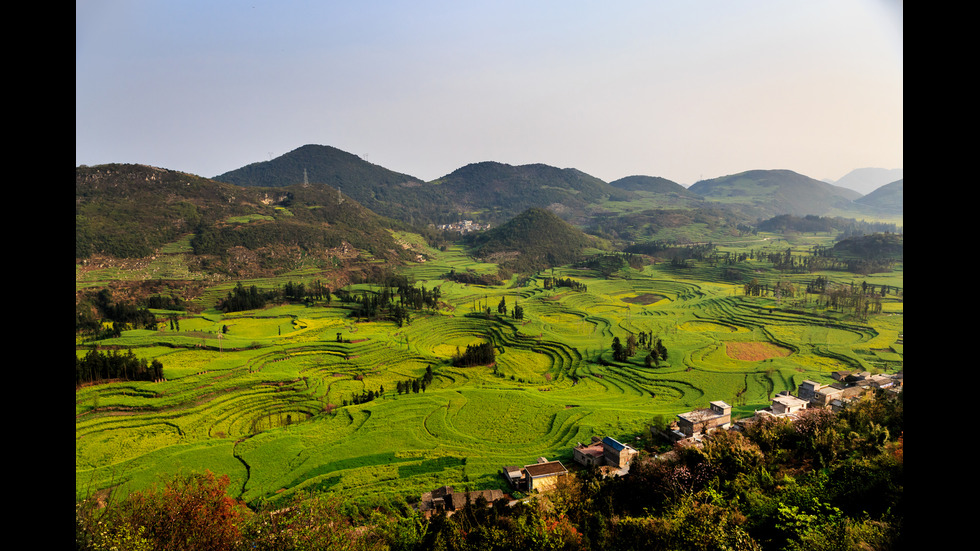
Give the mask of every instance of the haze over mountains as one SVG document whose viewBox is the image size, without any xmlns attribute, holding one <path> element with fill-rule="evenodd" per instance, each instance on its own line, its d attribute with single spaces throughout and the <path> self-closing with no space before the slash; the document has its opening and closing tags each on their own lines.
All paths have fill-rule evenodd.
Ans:
<svg viewBox="0 0 980 551">
<path fill-rule="evenodd" d="M 903 169 L 865 168 L 860 168 L 851 171 L 840 179 L 835 181 L 825 180 L 829 183 L 842 187 L 857 191 L 863 195 L 866 195 L 889 183 L 895 182 L 904 178 Z"/>
</svg>

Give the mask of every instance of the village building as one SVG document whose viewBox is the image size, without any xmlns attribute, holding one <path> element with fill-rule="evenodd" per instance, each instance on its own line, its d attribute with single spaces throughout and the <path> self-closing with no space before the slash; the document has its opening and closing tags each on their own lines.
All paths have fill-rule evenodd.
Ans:
<svg viewBox="0 0 980 551">
<path fill-rule="evenodd" d="M 561 462 L 557 461 L 552 461 L 540 462 L 536 464 L 525 466 L 523 470 L 524 474 L 524 483 L 527 492 L 532 492 L 536 490 L 540 492 L 544 492 L 555 488 L 560 480 L 569 473 Z"/>
<path fill-rule="evenodd" d="M 452 486 L 444 486 L 422 495 L 418 505 L 419 511 L 427 517 L 444 511 L 448 516 L 464 508 L 467 504 L 476 505 L 481 498 L 485 499 L 488 506 L 492 505 L 494 501 L 505 497 L 504 493 L 499 489 L 456 492 Z"/>
<path fill-rule="evenodd" d="M 786 392 L 778 395 L 773 399 L 771 407 L 773 414 L 778 415 L 787 415 L 794 414 L 806 408 L 809 404 L 808 400 L 797 397 Z"/>
<path fill-rule="evenodd" d="M 714 401 L 709 403 L 709 408 L 678 414 L 677 418 L 677 429 L 672 433 L 672 437 L 676 440 L 695 437 L 717 428 L 726 429 L 731 426 L 731 406 L 722 401 Z"/>
<path fill-rule="evenodd" d="M 573 450 L 573 460 L 586 467 L 595 466 L 622 469 L 626 468 L 637 454 L 637 450 L 610 437 L 600 438 L 594 435 L 589 444 L 579 443 Z"/>
<path fill-rule="evenodd" d="M 541 456 L 536 463 L 522 467 L 512 466 L 504 466 L 500 473 L 514 489 L 523 492 L 530 492 L 534 491 L 545 492 L 555 487 L 560 479 L 569 473 L 563 464 L 557 460 L 551 462 Z"/>
<path fill-rule="evenodd" d="M 587 444 L 579 443 L 573 450 L 573 460 L 581 465 L 587 467 L 604 465 L 604 447 L 601 441 L 598 437 L 593 437 L 591 443 Z"/>
</svg>

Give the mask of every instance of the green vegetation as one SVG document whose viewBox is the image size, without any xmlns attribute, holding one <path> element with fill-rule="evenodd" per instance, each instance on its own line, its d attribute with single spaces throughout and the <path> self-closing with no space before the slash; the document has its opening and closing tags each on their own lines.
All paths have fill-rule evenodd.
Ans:
<svg viewBox="0 0 980 551">
<path fill-rule="evenodd" d="M 442 513 L 427 519 L 403 500 L 365 506 L 320 492 L 300 493 L 281 504 L 249 508 L 235 498 L 231 478 L 206 472 L 171 477 L 159 485 L 126 495 L 106 493 L 76 502 L 76 548 L 80 549 L 281 550 L 304 549 L 417 550 L 525 549 L 697 550 L 707 549 L 764 550 L 902 549 L 904 529 L 904 464 L 903 433 L 904 396 L 888 399 L 881 393 L 836 415 L 826 410 L 809 410 L 795 422 L 770 416 L 748 427 L 744 433 L 717 431 L 699 447 L 682 447 L 658 457 L 640 454 L 626 477 L 603 478 L 593 469 L 565 477 L 552 492 L 509 504 L 506 497 L 489 504 L 483 497 L 449 517 Z M 399 474 L 420 476 L 468 466 L 466 459 L 440 458 L 410 469 L 396 468 Z M 490 441 L 499 432 L 478 433 Z"/>
<path fill-rule="evenodd" d="M 212 186 L 219 200 L 199 199 L 192 223 L 170 220 L 180 231 L 144 229 L 146 237 L 109 236 L 101 249 L 86 239 L 115 218 L 93 202 L 139 205 L 142 182 L 174 177 L 166 194 L 209 184 L 144 167 L 79 168 L 76 240 L 94 255 L 76 266 L 76 539 L 80 548 L 280 549 L 321 548 L 406 549 L 644 548 L 825 549 L 862 545 L 889 549 L 902 531 L 901 402 L 878 397 L 840 415 L 815 414 L 799 425 L 760 424 L 742 435 L 720 436 L 707 445 L 640 462 L 628 476 L 609 480 L 581 471 L 556 493 L 511 507 L 503 504 L 425 520 L 410 507 L 423 493 L 447 484 L 462 490 L 509 489 L 498 470 L 544 457 L 570 464 L 574 445 L 606 434 L 642 448 L 649 457 L 669 450 L 649 431 L 652 425 L 720 399 L 745 418 L 806 380 L 829 383 L 835 371 L 893 373 L 903 368 L 903 262 L 901 237 L 875 226 L 810 216 L 752 223 L 713 208 L 660 208 L 639 191 L 634 206 L 601 193 L 604 215 L 591 218 L 600 241 L 547 210 L 532 208 L 479 237 L 455 241 L 381 218 L 318 183 L 279 189 Z M 149 242 L 159 257 L 123 259 L 130 243 Z M 515 167 L 470 168 L 496 182 Z M 166 225 L 152 213 L 169 212 L 162 206 L 147 211 L 148 225 Z"/>
</svg>

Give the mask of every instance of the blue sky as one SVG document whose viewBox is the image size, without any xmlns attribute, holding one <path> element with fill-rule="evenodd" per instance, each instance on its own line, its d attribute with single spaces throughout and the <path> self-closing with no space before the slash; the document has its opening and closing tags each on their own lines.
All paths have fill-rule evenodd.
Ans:
<svg viewBox="0 0 980 551">
<path fill-rule="evenodd" d="M 541 163 L 583 171 L 607 181 L 638 174 L 664 177 L 683 184 L 753 169 L 789 169 L 819 179 L 838 179 L 854 168 L 903 168 L 903 27 L 901 0 L 723 0 L 621 2 L 615 1 L 292 1 L 76 0 L 76 164 L 143 163 L 210 177 L 314 143 L 333 146 L 390 169 L 431 181 L 469 163 L 490 160 L 514 164 Z"/>
</svg>

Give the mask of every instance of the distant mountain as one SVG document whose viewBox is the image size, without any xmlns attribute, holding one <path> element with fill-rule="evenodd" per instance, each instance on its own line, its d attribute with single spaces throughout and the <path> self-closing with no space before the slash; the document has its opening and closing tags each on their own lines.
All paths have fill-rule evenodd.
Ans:
<svg viewBox="0 0 980 551">
<path fill-rule="evenodd" d="M 868 194 L 856 200 L 856 203 L 894 213 L 903 213 L 904 178 L 880 187 Z"/>
<path fill-rule="evenodd" d="M 549 210 L 538 208 L 531 208 L 515 217 L 501 226 L 487 231 L 476 237 L 473 243 L 477 257 L 492 261 L 518 272 L 526 272 L 576 262 L 587 248 L 599 246 L 599 241 L 595 238 L 587 235 L 563 220 Z"/>
<path fill-rule="evenodd" d="M 530 208 L 547 208 L 566 220 L 576 220 L 584 217 L 589 207 L 607 199 L 625 201 L 633 197 L 630 192 L 614 187 L 597 178 L 575 169 L 562 169 L 542 164 L 514 166 L 497 162 L 482 162 L 467 165 L 429 184 L 431 191 L 439 190 L 437 195 L 461 212 L 479 212 L 486 221 L 497 222 L 505 221 Z"/>
<path fill-rule="evenodd" d="M 673 194 L 682 197 L 695 198 L 699 197 L 680 184 L 668 179 L 660 177 L 637 175 L 633 175 L 610 182 L 609 185 L 621 189 L 629 191 L 639 191 L 665 195 Z"/>
<path fill-rule="evenodd" d="M 745 172 L 697 182 L 687 189 L 711 202 L 736 209 L 747 215 L 765 219 L 781 214 L 805 215 L 809 214 L 822 215 L 836 209 L 851 209 L 854 200 L 860 197 L 860 193 L 811 178 L 789 170 L 753 170 Z"/>
<path fill-rule="evenodd" d="M 483 162 L 466 165 L 443 177 L 428 183 L 414 177 L 371 164 L 354 155 L 329 146 L 306 145 L 272 160 L 256 163 L 216 176 L 215 180 L 243 186 L 280 187 L 304 182 L 321 183 L 337 188 L 378 214 L 413 224 L 457 222 L 460 218 L 476 219 L 483 222 L 501 223 L 532 207 L 549 208 L 569 220 L 583 215 L 590 206 L 605 199 L 630 200 L 632 194 L 575 169 L 561 169 L 541 164 L 514 166 L 496 162 Z"/>
<path fill-rule="evenodd" d="M 862 168 L 853 170 L 835 182 L 832 182 L 834 185 L 857 191 L 863 195 L 870 193 L 882 186 L 904 178 L 903 169 Z"/>
<path fill-rule="evenodd" d="M 261 262 L 272 266 L 286 249 L 303 250 L 306 256 L 320 256 L 328 249 L 356 249 L 384 259 L 404 258 L 407 254 L 394 240 L 389 230 L 389 222 L 329 186 L 301 184 L 276 188 L 241 187 L 180 172 L 141 165 L 113 164 L 76 168 L 76 259 L 102 254 L 123 258 L 138 258 L 157 254 L 163 246 L 190 235 L 193 253 L 224 258 L 233 250 L 278 252 L 260 255 Z"/>
</svg>

